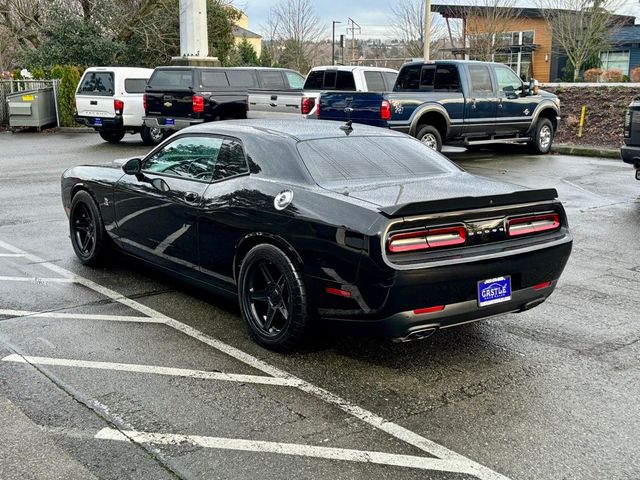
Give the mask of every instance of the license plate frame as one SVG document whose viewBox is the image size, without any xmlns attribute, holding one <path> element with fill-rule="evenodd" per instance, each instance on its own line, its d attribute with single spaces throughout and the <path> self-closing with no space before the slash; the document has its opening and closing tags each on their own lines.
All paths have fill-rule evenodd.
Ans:
<svg viewBox="0 0 640 480">
<path fill-rule="evenodd" d="M 94 118 L 93 121 L 93 125 L 96 126 L 103 126 L 103 123 L 101 118 Z"/>
<path fill-rule="evenodd" d="M 512 297 L 511 284 L 511 278 L 508 274 L 504 276 L 498 277 L 477 282 L 477 299 L 479 308 L 485 307 L 505 302 L 510 301 Z"/>
</svg>

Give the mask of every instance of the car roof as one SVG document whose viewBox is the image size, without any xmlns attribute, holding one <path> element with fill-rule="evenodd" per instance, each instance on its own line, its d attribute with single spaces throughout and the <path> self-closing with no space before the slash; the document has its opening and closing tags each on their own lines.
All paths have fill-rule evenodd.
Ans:
<svg viewBox="0 0 640 480">
<path fill-rule="evenodd" d="M 189 131 L 201 133 L 224 134 L 231 136 L 236 136 L 244 134 L 263 135 L 276 135 L 295 142 L 300 141 L 327 138 L 340 138 L 348 134 L 341 128 L 345 124 L 337 121 L 309 120 L 302 118 L 294 120 L 269 118 L 259 119 L 233 120 L 204 123 L 188 128 Z M 383 136 L 404 137 L 404 134 L 389 129 L 353 123 L 349 136 L 355 137 L 362 136 Z"/>
<path fill-rule="evenodd" d="M 362 66 L 344 65 L 328 65 L 326 66 L 319 66 L 313 67 L 310 71 L 330 70 L 347 71 L 352 72 L 356 70 L 363 70 L 376 71 L 397 73 L 397 70 L 385 67 Z"/>
</svg>

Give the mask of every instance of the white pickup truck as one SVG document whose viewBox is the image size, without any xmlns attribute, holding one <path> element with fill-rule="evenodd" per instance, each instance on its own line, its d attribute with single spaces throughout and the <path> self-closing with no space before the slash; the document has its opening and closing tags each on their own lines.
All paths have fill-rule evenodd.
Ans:
<svg viewBox="0 0 640 480">
<path fill-rule="evenodd" d="M 393 88 L 398 72 L 394 69 L 379 67 L 355 66 L 320 66 L 312 68 L 309 72 L 304 83 L 301 104 L 301 114 L 310 119 L 316 117 L 319 96 L 321 91 L 346 91 L 367 92 L 372 91 L 376 92 L 389 91 Z"/>
<path fill-rule="evenodd" d="M 158 128 L 151 128 L 144 125 L 143 120 L 145 110 L 143 97 L 148 80 L 153 72 L 153 69 L 126 67 L 91 67 L 86 70 L 78 85 L 75 95 L 75 120 L 79 123 L 94 128 L 106 142 L 118 143 L 126 133 L 140 134 L 145 144 L 154 146 L 164 139 L 165 133 Z"/>
</svg>

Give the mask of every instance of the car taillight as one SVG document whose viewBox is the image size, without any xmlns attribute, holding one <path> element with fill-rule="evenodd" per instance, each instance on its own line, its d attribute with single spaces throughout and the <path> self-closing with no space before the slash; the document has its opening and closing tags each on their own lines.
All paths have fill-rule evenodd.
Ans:
<svg viewBox="0 0 640 480">
<path fill-rule="evenodd" d="M 114 99 L 114 106 L 115 114 L 117 115 L 121 115 L 123 111 L 124 107 L 124 103 L 122 100 Z"/>
<path fill-rule="evenodd" d="M 381 120 L 390 120 L 392 115 L 390 102 L 387 100 L 383 100 L 380 109 L 380 116 Z"/>
<path fill-rule="evenodd" d="M 147 96 L 145 93 L 143 96 L 143 108 L 146 112 L 147 106 Z"/>
<path fill-rule="evenodd" d="M 197 95 L 193 95 L 192 100 L 192 109 L 193 113 L 200 113 L 204 111 L 205 104 L 204 99 L 204 97 Z"/>
<path fill-rule="evenodd" d="M 632 118 L 632 112 L 629 108 L 625 113 L 624 124 L 624 137 L 628 138 L 629 137 L 630 137 Z"/>
<path fill-rule="evenodd" d="M 552 213 L 548 214 L 541 214 L 522 217 L 508 218 L 506 221 L 506 231 L 508 237 L 515 237 L 537 233 L 553 231 L 559 229 L 560 225 L 560 216 L 556 213 Z"/>
<path fill-rule="evenodd" d="M 398 253 L 415 251 L 462 245 L 466 243 L 467 235 L 466 227 L 461 226 L 436 228 L 396 234 L 391 235 L 388 242 L 388 250 L 392 253 Z"/>
<path fill-rule="evenodd" d="M 301 113 L 304 115 L 308 115 L 312 110 L 315 104 L 315 99 L 312 97 L 302 97 L 301 102 Z"/>
</svg>

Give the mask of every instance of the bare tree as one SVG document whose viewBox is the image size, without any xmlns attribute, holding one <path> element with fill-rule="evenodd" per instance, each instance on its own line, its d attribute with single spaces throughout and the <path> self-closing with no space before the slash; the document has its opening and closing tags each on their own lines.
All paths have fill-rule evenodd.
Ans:
<svg viewBox="0 0 640 480">
<path fill-rule="evenodd" d="M 391 7 L 391 29 L 395 37 L 399 38 L 405 44 L 405 55 L 411 57 L 423 57 L 425 29 L 425 10 L 426 2 L 423 0 L 395 0 Z M 443 32 L 443 28 L 437 16 L 431 15 L 430 35 L 432 46 L 436 44 L 437 40 Z"/>
<path fill-rule="evenodd" d="M 469 58 L 485 61 L 492 61 L 495 55 L 503 47 L 511 43 L 511 40 L 506 38 L 505 33 L 512 31 L 512 23 L 518 18 L 520 11 L 515 5 L 516 0 L 478 0 L 476 3 L 466 8 L 466 15 L 464 25 L 464 35 L 467 39 Z"/>
<path fill-rule="evenodd" d="M 271 58 L 272 66 L 277 64 L 278 66 L 281 52 L 284 47 L 279 37 L 279 23 L 277 15 L 271 10 L 268 15 L 265 22 L 260 26 L 264 39 L 262 48 L 268 52 L 268 56 Z"/>
<path fill-rule="evenodd" d="M 551 28 L 554 41 L 557 46 L 557 51 L 566 55 L 573 67 L 573 81 L 577 81 L 583 66 L 588 59 L 609 48 L 611 44 L 610 35 L 623 24 L 624 19 L 611 13 L 622 6 L 622 2 L 618 0 L 559 0 L 540 0 L 540 7 Z"/>
<path fill-rule="evenodd" d="M 324 32 L 324 27 L 315 11 L 311 0 L 281 0 L 270 8 L 273 19 L 274 33 L 276 42 L 282 46 L 281 62 L 304 73 L 308 70 L 315 61 L 318 51 L 319 41 Z"/>
</svg>

